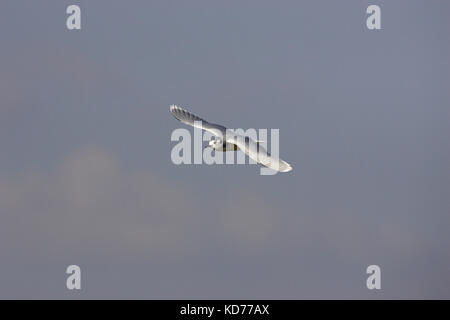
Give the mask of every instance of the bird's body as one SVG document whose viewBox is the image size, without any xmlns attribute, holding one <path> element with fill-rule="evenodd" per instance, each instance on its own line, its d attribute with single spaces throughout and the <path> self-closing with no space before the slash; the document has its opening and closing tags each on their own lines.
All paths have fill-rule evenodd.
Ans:
<svg viewBox="0 0 450 320">
<path fill-rule="evenodd" d="M 216 141 L 218 140 L 216 139 L 209 141 L 209 146 L 214 149 L 214 150 L 223 152 L 232 151 L 238 151 L 239 149 L 237 145 L 235 144 L 230 143 L 226 142 L 224 143 L 220 141 Z"/>
<path fill-rule="evenodd" d="M 186 110 L 175 105 L 170 105 L 170 113 L 178 120 L 186 124 L 211 132 L 215 138 L 209 142 L 209 147 L 210 147 L 217 151 L 234 151 L 241 150 L 252 159 L 261 164 L 276 171 L 285 172 L 291 171 L 292 167 L 286 162 L 272 156 L 260 145 L 259 141 L 255 141 L 249 137 L 237 134 L 231 130 L 223 126 L 210 123 L 189 112 Z"/>
</svg>

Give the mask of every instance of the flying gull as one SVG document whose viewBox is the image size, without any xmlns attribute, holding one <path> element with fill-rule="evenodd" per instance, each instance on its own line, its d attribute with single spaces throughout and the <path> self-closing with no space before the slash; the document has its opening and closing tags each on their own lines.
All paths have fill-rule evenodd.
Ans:
<svg viewBox="0 0 450 320">
<path fill-rule="evenodd" d="M 292 171 L 292 167 L 286 162 L 271 155 L 262 147 L 258 141 L 255 141 L 249 137 L 237 134 L 221 125 L 213 124 L 206 121 L 184 109 L 175 105 L 170 105 L 170 113 L 178 120 L 185 124 L 208 131 L 215 136 L 213 140 L 209 141 L 209 147 L 210 147 L 217 151 L 234 151 L 241 150 L 249 157 L 262 165 L 277 171 L 284 172 Z"/>
</svg>

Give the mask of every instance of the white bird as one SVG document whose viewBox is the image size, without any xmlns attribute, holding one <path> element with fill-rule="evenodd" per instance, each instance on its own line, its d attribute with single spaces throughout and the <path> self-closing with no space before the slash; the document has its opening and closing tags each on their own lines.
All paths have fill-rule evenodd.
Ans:
<svg viewBox="0 0 450 320">
<path fill-rule="evenodd" d="M 291 171 L 292 167 L 286 162 L 270 155 L 260 144 L 249 137 L 240 135 L 220 125 L 210 123 L 204 120 L 182 108 L 171 104 L 170 109 L 171 114 L 178 120 L 185 124 L 211 132 L 215 137 L 213 140 L 209 141 L 209 146 L 217 151 L 234 151 L 241 150 L 252 159 L 261 164 L 276 171 L 285 172 Z"/>
</svg>

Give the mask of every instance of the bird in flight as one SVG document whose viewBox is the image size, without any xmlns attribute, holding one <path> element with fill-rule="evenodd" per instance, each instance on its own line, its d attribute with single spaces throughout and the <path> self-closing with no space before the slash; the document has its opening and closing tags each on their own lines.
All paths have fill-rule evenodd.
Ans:
<svg viewBox="0 0 450 320">
<path fill-rule="evenodd" d="M 171 114 L 178 120 L 185 124 L 208 131 L 214 135 L 214 139 L 208 142 L 210 147 L 217 151 L 234 151 L 241 150 L 249 157 L 261 165 L 280 172 L 287 172 L 292 170 L 292 167 L 286 162 L 271 155 L 262 147 L 258 141 L 255 141 L 249 137 L 237 134 L 231 130 L 223 126 L 210 123 L 182 108 L 171 104 L 170 109 Z"/>
</svg>

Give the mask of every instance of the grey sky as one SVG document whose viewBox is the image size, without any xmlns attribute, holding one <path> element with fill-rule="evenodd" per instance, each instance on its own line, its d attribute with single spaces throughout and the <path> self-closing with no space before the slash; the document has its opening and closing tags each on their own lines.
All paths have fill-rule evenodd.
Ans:
<svg viewBox="0 0 450 320">
<path fill-rule="evenodd" d="M 450 89 L 450 1 L 25 1 L 2 1 L 0 13 L 0 228 L 0 298 L 441 298 L 450 298 Z M 208 165 L 174 166 L 170 160 L 172 129 L 183 127 L 167 111 L 171 103 L 182 105 L 204 118 L 234 128 L 280 128 L 280 156 L 295 168 L 287 174 L 260 177 L 258 166 Z M 83 290 L 70 293 L 65 287 L 65 267 L 75 263 L 81 266 Z M 68 31 L 65 26 L 67 5 L 80 4 L 82 12 L 82 31 Z M 365 25 L 367 5 L 379 4 L 382 11 L 382 31 L 368 31 Z M 365 288 L 367 265 L 381 265 L 383 290 L 374 292 Z"/>
</svg>

